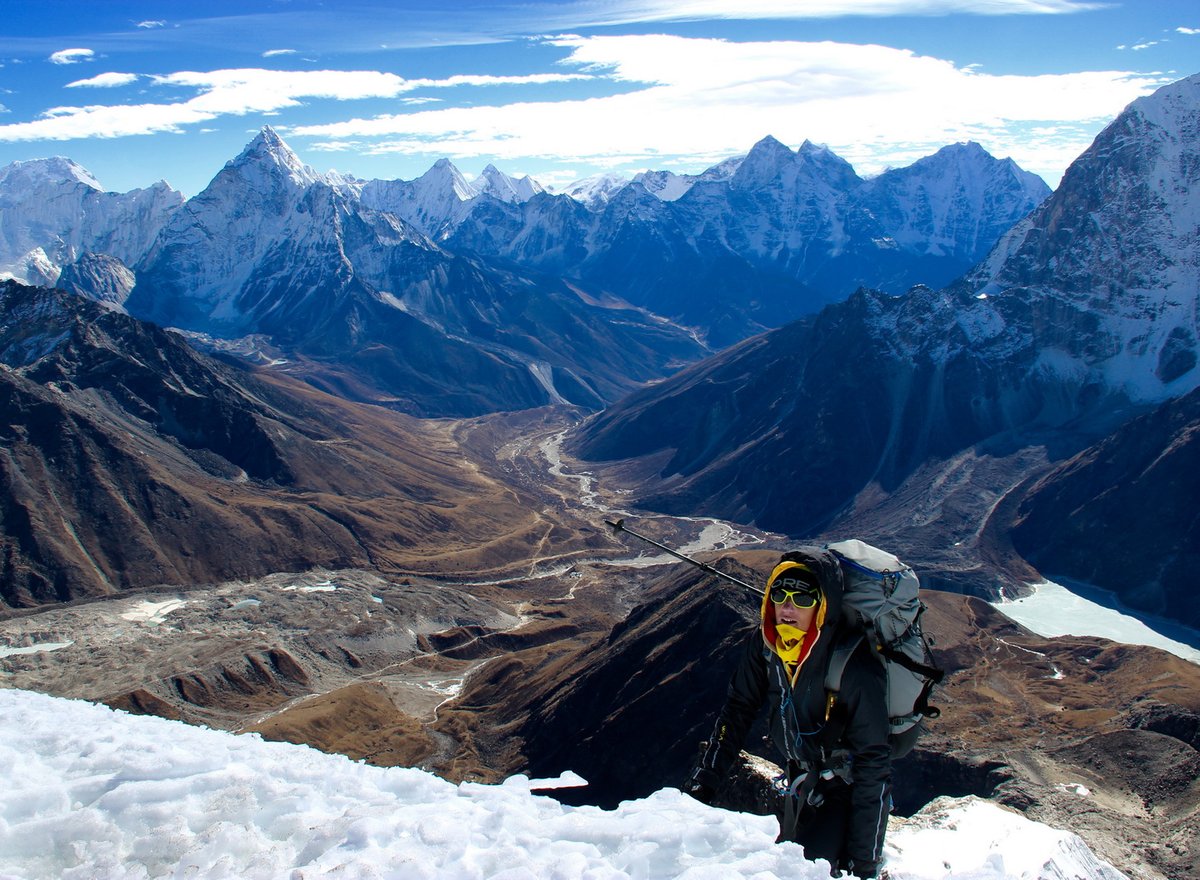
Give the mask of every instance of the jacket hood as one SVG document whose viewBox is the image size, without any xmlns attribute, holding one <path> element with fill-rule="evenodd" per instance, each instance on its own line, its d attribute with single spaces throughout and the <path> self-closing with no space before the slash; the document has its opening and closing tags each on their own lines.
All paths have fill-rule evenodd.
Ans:
<svg viewBox="0 0 1200 880">
<path fill-rule="evenodd" d="M 843 588 L 842 572 L 836 558 L 829 552 L 817 547 L 801 547 L 784 555 L 769 577 L 764 588 L 760 616 L 760 625 L 764 643 L 775 653 L 786 660 L 785 652 L 780 644 L 780 637 L 775 616 L 775 605 L 769 599 L 770 588 L 782 577 L 789 576 L 813 583 L 820 588 L 821 595 L 813 625 L 806 634 L 794 661 L 798 667 L 804 664 L 819 643 L 829 644 L 829 639 L 821 637 L 824 632 L 833 628 L 840 617 Z"/>
</svg>

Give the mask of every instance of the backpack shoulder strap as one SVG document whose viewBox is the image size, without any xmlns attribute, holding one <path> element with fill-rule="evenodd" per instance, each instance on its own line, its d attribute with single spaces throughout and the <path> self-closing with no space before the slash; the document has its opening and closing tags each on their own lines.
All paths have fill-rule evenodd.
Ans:
<svg viewBox="0 0 1200 880">
<path fill-rule="evenodd" d="M 831 651 L 825 679 L 825 689 L 832 694 L 836 694 L 840 691 L 842 678 L 846 667 L 852 654 L 864 638 L 865 633 L 860 631 L 849 638 L 842 639 Z"/>
</svg>

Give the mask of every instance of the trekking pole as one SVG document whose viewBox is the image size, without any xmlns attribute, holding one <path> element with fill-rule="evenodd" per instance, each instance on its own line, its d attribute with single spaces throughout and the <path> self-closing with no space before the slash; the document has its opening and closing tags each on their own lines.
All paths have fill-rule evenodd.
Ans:
<svg viewBox="0 0 1200 880">
<path fill-rule="evenodd" d="M 624 532 L 658 548 L 676 558 L 689 563 L 707 573 L 724 579 L 750 591 L 757 596 L 761 595 L 762 590 L 719 570 L 705 563 L 690 557 L 652 539 L 630 529 L 624 525 L 624 519 L 619 519 L 615 521 L 607 520 L 603 521 L 616 532 Z"/>
</svg>

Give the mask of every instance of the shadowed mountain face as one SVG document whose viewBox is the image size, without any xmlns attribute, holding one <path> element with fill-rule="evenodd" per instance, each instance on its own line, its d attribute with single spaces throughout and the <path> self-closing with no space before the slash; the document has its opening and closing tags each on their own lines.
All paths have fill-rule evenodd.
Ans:
<svg viewBox="0 0 1200 880">
<path fill-rule="evenodd" d="M 945 458 L 992 437 L 1003 447 L 1020 448 L 1023 439 L 1089 417 L 1102 429 L 1123 399 L 1103 396 L 1101 389 L 1060 383 L 1037 372 L 1035 350 L 998 353 L 1008 338 L 984 345 L 953 320 L 970 299 L 962 294 L 915 290 L 902 299 L 864 291 L 810 319 L 751 340 L 655 386 L 635 394 L 588 421 L 573 435 L 574 450 L 591 461 L 655 456 L 661 480 L 641 490 L 640 501 L 648 507 L 676 514 L 704 511 L 788 534 L 812 534 L 826 527 L 869 485 L 890 493 L 928 460 Z M 1061 443 L 1080 443 L 1073 433 L 1065 433 Z M 1086 421 L 1071 430 L 1087 430 Z"/>
<path fill-rule="evenodd" d="M 1112 590 L 1128 605 L 1153 614 L 1168 616 L 1200 629 L 1200 590 L 1196 589 L 1195 573 L 1200 565 L 1200 514 L 1196 503 L 1200 495 L 1200 391 L 1195 391 L 1132 421 L 1101 442 L 1079 453 L 1033 484 L 1024 495 L 1011 525 L 1013 545 L 1040 570 Z"/>
<path fill-rule="evenodd" d="M 5 282 L 0 288 L 0 394 L 5 419 L 0 427 L 0 597 L 11 606 L 52 602 L 160 583 L 199 583 L 323 565 L 401 568 L 433 555 L 449 559 L 487 544 L 502 566 L 509 538 L 516 554 L 538 518 L 467 465 L 444 430 L 377 409 L 354 407 L 286 378 L 217 362 L 195 352 L 182 338 L 70 294 Z"/>
</svg>

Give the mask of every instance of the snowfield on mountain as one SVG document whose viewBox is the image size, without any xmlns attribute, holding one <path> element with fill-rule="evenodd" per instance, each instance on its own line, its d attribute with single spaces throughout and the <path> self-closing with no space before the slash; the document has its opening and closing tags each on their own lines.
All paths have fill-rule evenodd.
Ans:
<svg viewBox="0 0 1200 880">
<path fill-rule="evenodd" d="M 566 806 L 535 791 L 583 782 L 572 773 L 546 782 L 514 776 L 501 785 L 453 784 L 418 769 L 374 767 L 303 747 L 117 712 L 103 706 L 16 690 L 0 690 L 0 769 L 9 784 L 0 805 L 0 879 L 5 880 L 182 877 L 310 880 L 314 878 L 508 878 L 644 878 L 824 880 L 829 874 L 826 862 L 806 862 L 796 844 L 774 844 L 775 819 L 709 808 L 670 788 L 611 810 Z M 941 799 L 893 829 L 887 846 L 890 880 L 1034 880 L 1075 877 L 1116 880 L 1125 876 L 1100 860 L 1073 834 L 1050 829 L 986 801 Z"/>
</svg>

